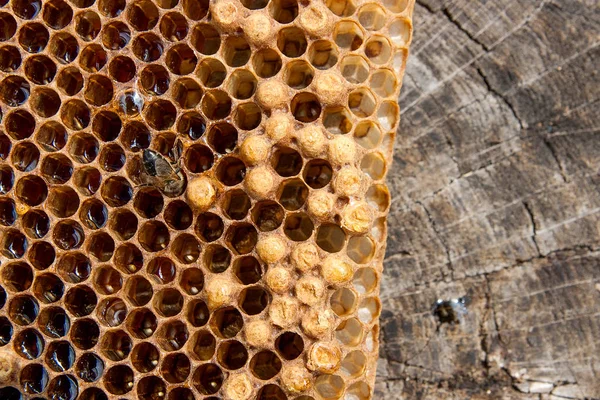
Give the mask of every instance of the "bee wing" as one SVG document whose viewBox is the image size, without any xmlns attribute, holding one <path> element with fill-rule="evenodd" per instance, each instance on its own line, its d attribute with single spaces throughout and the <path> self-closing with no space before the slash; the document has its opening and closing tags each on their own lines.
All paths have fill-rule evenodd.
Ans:
<svg viewBox="0 0 600 400">
<path fill-rule="evenodd" d="M 179 139 L 177 139 L 172 149 L 171 150 L 169 155 L 170 155 L 173 161 L 173 163 L 177 163 L 181 157 L 181 156 L 183 152 L 183 142 Z"/>
<path fill-rule="evenodd" d="M 154 165 L 157 177 L 168 177 L 175 174 L 175 172 L 173 168 L 169 162 L 163 158 L 160 158 L 155 160 Z"/>
</svg>

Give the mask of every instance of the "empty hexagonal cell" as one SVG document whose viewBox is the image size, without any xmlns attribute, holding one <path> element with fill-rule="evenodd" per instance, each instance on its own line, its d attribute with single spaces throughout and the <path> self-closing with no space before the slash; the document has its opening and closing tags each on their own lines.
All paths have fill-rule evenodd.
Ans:
<svg viewBox="0 0 600 400">
<path fill-rule="evenodd" d="M 319 189 L 325 187 L 331 180 L 333 173 L 332 168 L 330 164 L 327 160 L 319 159 L 313 159 L 306 164 L 303 174 L 304 180 L 308 186 L 314 189 Z"/>
<path fill-rule="evenodd" d="M 115 395 L 122 395 L 131 391 L 134 386 L 134 374 L 130 367 L 126 365 L 117 365 L 109 368 L 104 374 L 103 381 L 106 388 L 109 392 Z"/>
<path fill-rule="evenodd" d="M 49 344 L 45 356 L 45 363 L 50 369 L 56 372 L 63 372 L 71 368 L 75 362 L 76 358 L 75 351 L 68 341 L 54 341 Z"/>
<path fill-rule="evenodd" d="M 221 43 L 220 34 L 214 27 L 208 24 L 202 23 L 194 27 L 191 33 L 191 43 L 197 51 L 204 55 L 210 55 L 214 54 L 219 50 Z"/>
<path fill-rule="evenodd" d="M 257 395 L 256 400 L 286 400 L 287 397 L 284 391 L 278 386 L 274 384 L 267 384 L 260 389 Z M 302 396 L 296 399 L 303 400 L 303 397 L 307 396 Z M 312 397 L 309 398 L 312 399 Z"/>
<path fill-rule="evenodd" d="M 112 59 L 109 65 L 109 71 L 110 75 L 115 81 L 123 83 L 129 81 L 135 77 L 136 73 L 136 67 L 134 61 L 130 58 L 126 56 L 117 56 Z M 101 103 L 104 104 L 108 101 Z"/>
<path fill-rule="evenodd" d="M 0 252 L 6 257 L 11 259 L 22 258 L 27 250 L 29 243 L 27 239 L 24 234 L 15 229 L 10 229 L 12 230 L 5 231 L 0 241 Z"/>
<path fill-rule="evenodd" d="M 211 272 L 216 273 L 221 273 L 227 270 L 231 262 L 231 255 L 230 251 L 226 248 L 220 245 L 210 245 L 206 250 L 204 256 L 204 264 Z"/>
<path fill-rule="evenodd" d="M 157 320 L 155 315 L 147 308 L 133 309 L 129 314 L 126 321 L 127 327 L 127 331 L 136 338 L 145 339 L 151 337 L 157 329 Z"/>
<path fill-rule="evenodd" d="M 97 37 L 100 32 L 102 25 L 100 17 L 97 13 L 91 10 L 86 10 L 77 14 L 74 19 L 75 30 L 81 39 L 88 42 L 93 40 Z"/>
<path fill-rule="evenodd" d="M 114 50 L 118 50 L 122 49 L 129 44 L 131 37 L 131 32 L 128 26 L 124 23 L 120 21 L 112 21 L 104 26 L 102 34 L 102 43 L 107 49 Z"/>
<path fill-rule="evenodd" d="M 114 240 L 108 233 L 104 232 L 98 232 L 90 235 L 87 242 L 87 249 L 88 253 L 92 255 L 96 260 L 103 262 L 109 261 L 113 254 L 115 249 L 115 245 Z"/>
<path fill-rule="evenodd" d="M 217 393 L 223 384 L 225 378 L 221 369 L 216 364 L 209 363 L 198 366 L 192 378 L 192 383 L 197 390 L 202 394 L 209 395 Z"/>
<path fill-rule="evenodd" d="M 359 25 L 352 21 L 345 20 L 338 23 L 334 30 L 334 39 L 336 43 L 340 48 L 347 49 L 353 51 L 358 49 L 363 44 L 364 38 L 364 34 L 362 30 Z"/>
<path fill-rule="evenodd" d="M 207 15 L 209 8 L 209 0 L 198 0 L 200 1 L 192 0 L 182 0 L 182 7 L 184 12 L 187 17 L 193 20 L 199 20 L 203 18 Z M 175 0 L 164 0 L 173 2 Z"/>
<path fill-rule="evenodd" d="M 391 70 L 385 69 L 379 69 L 371 76 L 370 83 L 370 87 L 378 96 L 385 97 L 393 96 L 396 92 L 398 84 L 397 80 L 394 74 Z"/>
<path fill-rule="evenodd" d="M 328 107 L 324 109 L 323 116 L 323 124 L 328 131 L 334 134 L 345 134 L 351 131 L 353 126 L 352 117 L 348 109 L 345 107 L 335 106 L 337 107 Z"/>
<path fill-rule="evenodd" d="M 29 259 L 31 263 L 35 268 L 39 270 L 43 270 L 51 266 L 54 262 L 56 256 L 56 252 L 51 244 L 47 242 L 39 241 L 33 243 L 29 249 L 28 254 Z"/>
<path fill-rule="evenodd" d="M 387 171 L 387 168 L 385 158 L 379 152 L 373 152 L 375 153 L 370 153 L 364 156 L 361 162 L 361 169 L 374 180 L 378 180 L 382 179 Z"/>
<path fill-rule="evenodd" d="M 227 39 L 223 44 L 223 56 L 225 63 L 231 67 L 240 67 L 246 64 L 249 60 L 251 55 L 251 51 L 250 46 L 245 39 L 241 36 L 232 36 Z"/>
<path fill-rule="evenodd" d="M 208 322 L 210 315 L 208 308 L 205 302 L 199 299 L 197 299 L 187 304 L 189 305 L 187 307 L 186 317 L 190 324 L 195 327 L 200 327 L 204 326 Z"/>
<path fill-rule="evenodd" d="M 358 317 L 360 321 L 367 324 L 372 322 L 378 317 L 381 310 L 381 304 L 377 298 L 371 297 L 373 298 L 367 298 L 362 301 L 359 307 L 358 312 Z"/>
<path fill-rule="evenodd" d="M 241 69 L 237 69 L 230 75 L 227 83 L 228 91 L 235 98 L 244 100 L 249 98 L 253 95 L 256 90 L 257 84 L 257 80 L 253 73 L 248 70 Z"/>
<path fill-rule="evenodd" d="M 202 361 L 206 361 L 212 358 L 215 352 L 216 344 L 216 340 L 212 334 L 205 330 L 198 330 L 194 335 L 191 340 L 191 356 L 198 360 Z"/>
<path fill-rule="evenodd" d="M 126 150 L 128 149 L 134 152 L 140 151 L 149 147 L 151 140 L 151 135 L 149 130 L 147 126 L 141 122 L 137 121 L 133 121 L 126 124 L 124 128 L 120 138 L 122 143 Z"/>
<path fill-rule="evenodd" d="M 39 128 L 35 137 L 37 143 L 44 151 L 53 152 L 63 149 L 67 142 L 67 133 L 65 128 L 59 123 L 55 121 L 48 121 Z"/>
<path fill-rule="evenodd" d="M 175 258 L 179 261 L 184 264 L 190 264 L 196 261 L 199 257 L 201 248 L 199 243 L 193 235 L 184 233 L 175 238 L 172 243 L 170 248 L 171 252 Z"/>
<path fill-rule="evenodd" d="M 284 79 L 287 84 L 291 87 L 295 89 L 302 89 L 307 87 L 312 82 L 314 75 L 314 70 L 305 60 L 299 60 L 288 63 L 284 72 Z"/>
<path fill-rule="evenodd" d="M 211 242 L 216 240 L 220 238 L 224 231 L 224 224 L 221 218 L 217 215 L 209 212 L 205 212 L 200 214 L 197 218 L 195 228 L 196 233 L 203 241 L 207 242 Z"/>
<path fill-rule="evenodd" d="M 9 192 L 12 188 L 14 184 L 14 173 L 11 167 L 7 165 L 2 165 L 0 168 L 0 193 L 5 194 Z"/>
<path fill-rule="evenodd" d="M 191 364 L 189 359 L 184 353 L 176 353 L 172 354 L 168 354 L 163 360 L 160 367 L 161 375 L 168 383 L 181 383 L 185 381 L 189 375 L 191 370 Z"/>
<path fill-rule="evenodd" d="M 213 332 L 218 336 L 226 339 L 235 337 L 239 333 L 243 326 L 243 318 L 239 310 L 233 307 L 226 307 L 217 310 L 213 313 L 210 322 L 210 326 Z"/>
<path fill-rule="evenodd" d="M 20 372 L 19 377 L 19 382 L 24 393 L 31 394 L 38 394 L 44 391 L 48 383 L 49 379 L 48 373 L 44 367 L 40 364 L 29 364 L 23 368 Z"/>
<path fill-rule="evenodd" d="M 2 12 L 0 15 L 0 20 L 5 27 L 1 33 L 0 40 L 5 41 L 13 37 L 16 32 L 17 28 L 17 23 L 14 17 L 10 14 L 6 12 Z M 6 1 L 1 4 L 6 5 Z"/>
<path fill-rule="evenodd" d="M 307 48 L 307 40 L 303 31 L 297 27 L 288 27 L 280 30 L 277 39 L 277 45 L 280 51 L 286 56 L 290 58 L 294 58 L 299 57 L 304 54 Z"/>
<path fill-rule="evenodd" d="M 282 367 L 282 363 L 279 357 L 273 352 L 269 350 L 264 350 L 255 354 L 252 358 L 249 365 L 250 370 L 255 377 L 262 380 L 269 380 L 277 375 L 280 371 Z"/>
<path fill-rule="evenodd" d="M 40 153 L 34 143 L 28 142 L 18 142 L 13 148 L 11 157 L 11 161 L 14 167 L 18 170 L 22 172 L 29 172 L 33 170 L 37 167 L 40 155 Z"/>
<path fill-rule="evenodd" d="M 247 350 L 243 344 L 236 340 L 222 341 L 217 350 L 217 359 L 220 365 L 226 369 L 231 370 L 236 370 L 242 368 L 246 363 L 248 359 L 248 354 Z"/>
<path fill-rule="evenodd" d="M 38 53 L 44 50 L 44 49 L 48 43 L 49 37 L 48 29 L 42 24 L 37 22 L 33 22 L 22 25 L 18 33 L 18 42 L 24 50 L 30 53 Z"/>
<path fill-rule="evenodd" d="M 360 264 L 364 264 L 372 260 L 375 253 L 375 244 L 372 239 L 366 236 L 357 236 L 355 237 L 351 237 L 348 242 L 347 251 L 348 257 L 355 262 Z"/>
<path fill-rule="evenodd" d="M 212 120 L 225 119 L 230 113 L 232 104 L 231 99 L 227 93 L 221 90 L 214 90 L 206 93 L 201 102 L 201 109 L 206 117 Z"/>
<path fill-rule="evenodd" d="M 121 274 L 115 269 L 110 266 L 107 265 L 96 268 L 95 270 L 94 277 L 94 287 L 102 294 L 108 295 L 116 293 L 121 289 L 123 284 L 123 280 Z"/>
<path fill-rule="evenodd" d="M 270 299 L 268 292 L 263 288 L 259 286 L 253 286 L 245 288 L 241 291 L 239 298 L 239 303 L 240 307 L 245 314 L 250 315 L 255 315 L 260 313 L 268 306 Z"/>
<path fill-rule="evenodd" d="M 31 328 L 27 328 L 16 334 L 13 340 L 15 350 L 17 354 L 26 359 L 32 360 L 38 358 L 42 353 L 46 344 L 40 333 L 36 330 Z"/>
<path fill-rule="evenodd" d="M 50 191 L 47 200 L 47 206 L 51 213 L 60 218 L 66 218 L 74 215 L 79 207 L 79 197 L 75 191 L 75 190 L 67 186 L 55 186 Z"/>
<path fill-rule="evenodd" d="M 146 373 L 151 371 L 155 369 L 159 362 L 160 353 L 158 349 L 152 344 L 148 342 L 141 342 L 134 347 L 131 353 L 131 360 L 133 365 L 136 370 L 142 373 Z"/>
<path fill-rule="evenodd" d="M 97 310 L 98 320 L 103 324 L 110 327 L 115 327 L 120 325 L 125 319 L 127 315 L 127 307 L 125 303 L 122 299 L 118 298 L 106 298 L 99 304 Z"/>
<path fill-rule="evenodd" d="M 43 303 L 49 304 L 57 301 L 61 298 L 64 292 L 64 285 L 59 277 L 51 273 L 44 273 L 36 276 L 33 286 L 33 292 L 37 299 L 38 299 Z"/>
<path fill-rule="evenodd" d="M 127 15 L 128 22 L 138 31 L 145 31 L 150 30 L 159 22 L 159 11 L 152 1 L 148 0 L 139 0 L 132 3 L 128 10 Z"/>
<path fill-rule="evenodd" d="M 255 72 L 259 77 L 264 78 L 269 78 L 275 76 L 281 70 L 282 66 L 282 61 L 280 56 L 275 50 L 267 48 L 268 49 L 263 49 L 253 53 L 252 58 L 252 64 Z"/>
<path fill-rule="evenodd" d="M 389 41 L 386 37 L 378 35 L 373 35 L 367 42 L 365 46 L 365 54 L 373 63 L 378 64 L 384 64 L 388 62 L 391 56 L 392 52 L 392 47 Z"/>
<path fill-rule="evenodd" d="M 353 279 L 353 283 L 354 287 L 359 293 L 363 294 L 372 292 L 377 286 L 378 279 L 375 271 L 371 268 L 360 268 L 355 274 Z"/>
<path fill-rule="evenodd" d="M 294 149 L 287 147 L 277 147 L 271 159 L 271 161 L 273 168 L 280 176 L 287 177 L 295 176 L 301 171 L 303 163 L 301 155 Z"/>
<path fill-rule="evenodd" d="M 287 360 L 293 360 L 297 358 L 301 355 L 304 350 L 304 342 L 301 336 L 294 332 L 284 332 L 277 338 L 275 342 L 275 346 L 277 350 L 282 357 Z"/>
<path fill-rule="evenodd" d="M 354 137 L 357 143 L 363 147 L 367 149 L 372 149 L 377 147 L 381 143 L 382 135 L 381 131 L 378 125 L 371 121 L 361 121 L 356 127 L 354 131 Z"/>
<path fill-rule="evenodd" d="M 21 55 L 19 51 L 16 47 L 8 45 L 4 45 L 0 50 L 0 71 L 4 72 L 9 73 L 16 71 L 19 67 L 21 65 L 22 59 Z"/>
<path fill-rule="evenodd" d="M 317 96 L 312 93 L 306 92 L 295 94 L 291 102 L 291 112 L 298 121 L 307 123 L 312 122 L 319 118 L 321 111 L 321 104 Z"/>
<path fill-rule="evenodd" d="M 384 26 L 387 19 L 384 8 L 376 3 L 370 3 L 362 6 L 358 12 L 358 18 L 361 25 L 366 29 L 371 31 L 375 31 L 380 30 Z"/>
<path fill-rule="evenodd" d="M 5 226 L 9 226 L 13 225 L 16 221 L 17 217 L 16 204 L 13 199 L 7 198 L 2 198 L 0 201 L 0 224 Z"/>
<path fill-rule="evenodd" d="M 202 144 L 194 144 L 188 148 L 185 155 L 184 160 L 185 165 L 188 170 L 193 173 L 200 173 L 204 172 L 208 170 L 213 166 L 214 160 L 214 154 L 210 148 Z M 236 139 L 237 137 L 237 131 L 236 133 Z"/>
<path fill-rule="evenodd" d="M 91 262 L 83 253 L 77 252 L 70 252 L 65 254 L 58 260 L 57 267 L 58 272 L 65 281 L 71 283 L 79 283 L 88 279 L 91 273 Z"/>
<path fill-rule="evenodd" d="M 99 45 L 95 44 L 90 44 L 83 48 L 79 57 L 79 64 L 81 68 L 90 73 L 98 72 L 105 66 L 108 58 L 106 51 Z"/>
<path fill-rule="evenodd" d="M 303 213 L 297 213 L 293 214 L 289 214 L 286 219 L 284 225 L 284 232 L 288 238 L 294 241 L 304 241 L 310 238 L 314 230 L 314 225 L 310 218 L 307 214 Z"/>
<path fill-rule="evenodd" d="M 368 78 L 369 74 L 369 67 L 367 61 L 362 56 L 358 55 L 346 55 L 341 61 L 340 66 L 340 70 L 343 76 L 348 82 L 357 84 L 364 82 Z"/>
<path fill-rule="evenodd" d="M 344 379 L 337 375 L 321 375 L 316 379 L 314 384 L 315 390 L 320 397 L 324 400 L 330 400 L 339 399 L 343 393 L 345 388 L 345 384 Z"/>
<path fill-rule="evenodd" d="M 74 322 L 71 328 L 70 333 L 71 342 L 78 348 L 82 350 L 86 350 L 95 346 L 99 340 L 100 330 L 98 324 L 90 318 L 82 318 L 84 319 L 79 319 Z"/>
<path fill-rule="evenodd" d="M 219 60 L 211 58 L 203 58 L 199 64 L 197 74 L 201 81 L 204 86 L 208 88 L 215 88 L 221 85 L 224 81 L 227 75 L 226 68 Z"/>
<path fill-rule="evenodd" d="M 7 114 L 4 120 L 5 129 L 9 136 L 16 140 L 25 139 L 33 134 L 36 125 L 34 117 L 27 111 L 23 109 L 18 109 Z"/>
<path fill-rule="evenodd" d="M 187 21 L 183 15 L 177 12 L 170 12 L 163 15 L 160 21 L 159 27 L 161 33 L 165 39 L 175 42 L 178 41 L 183 40 L 186 36 L 188 32 L 188 26 Z"/>
<path fill-rule="evenodd" d="M 166 248 L 170 241 L 170 237 L 168 228 L 164 223 L 157 221 L 150 221 L 141 226 L 138 235 L 138 239 L 143 248 L 151 252 L 156 252 Z"/>
<path fill-rule="evenodd" d="M 80 224 L 73 220 L 62 220 L 56 224 L 53 230 L 52 237 L 54 243 L 63 250 L 77 249 L 83 244 L 85 237 L 84 231 Z"/>
<path fill-rule="evenodd" d="M 239 104 L 236 109 L 234 118 L 237 126 L 242 130 L 253 130 L 259 126 L 262 118 L 262 112 L 260 108 L 256 103 L 252 102 L 247 103 Z"/>
<path fill-rule="evenodd" d="M 50 58 L 44 55 L 35 55 L 27 59 L 24 64 L 24 68 L 25 76 L 34 83 L 40 85 L 45 85 L 49 83 L 53 80 L 57 70 L 56 65 Z"/>
<path fill-rule="evenodd" d="M 281 185 L 278 197 L 280 204 L 286 209 L 292 211 L 297 210 L 303 206 L 308 196 L 308 189 L 302 180 L 297 178 L 286 181 Z"/>
<path fill-rule="evenodd" d="M 331 253 L 339 252 L 344 246 L 346 239 L 346 234 L 339 225 L 333 224 L 322 224 L 317 230 L 317 236 L 316 241 L 318 246 L 324 250 Z"/>
<path fill-rule="evenodd" d="M 94 382 L 100 379 L 104 371 L 104 363 L 100 357 L 93 353 L 84 353 L 78 360 L 75 367 L 77 376 L 81 379 L 86 382 Z"/>
<path fill-rule="evenodd" d="M 327 7 L 336 15 L 342 17 L 346 17 L 350 16 L 354 13 L 356 9 L 356 5 L 355 0 L 327 0 L 326 3 Z"/>
<path fill-rule="evenodd" d="M 203 93 L 199 84 L 193 78 L 181 78 L 173 83 L 172 99 L 180 106 L 185 109 L 195 108 L 200 101 Z"/>
<path fill-rule="evenodd" d="M 384 130 L 393 130 L 398 122 L 399 112 L 399 107 L 395 101 L 384 101 L 380 106 L 377 112 L 377 119 L 379 123 Z"/>
<path fill-rule="evenodd" d="M 252 284 L 257 282 L 261 279 L 262 275 L 262 268 L 260 264 L 256 258 L 252 256 L 244 256 L 236 259 L 234 263 L 234 272 L 236 276 L 242 284 L 247 285 Z"/>
<path fill-rule="evenodd" d="M 186 75 L 192 73 L 196 67 L 198 60 L 193 50 L 187 44 L 177 44 L 169 49 L 167 52 L 165 61 L 167 66 L 171 72 L 177 75 Z"/>
<path fill-rule="evenodd" d="M 161 40 L 158 36 L 153 33 L 146 33 L 139 35 L 133 40 L 132 47 L 133 52 L 135 56 L 139 59 L 144 62 L 152 62 L 157 60 L 161 57 L 164 50 L 164 46 Z"/>
<path fill-rule="evenodd" d="M 164 351 L 175 351 L 180 350 L 184 346 L 188 339 L 189 335 L 186 325 L 182 322 L 177 320 L 171 320 L 160 327 L 157 333 L 158 344 Z"/>
<path fill-rule="evenodd" d="M 70 320 L 65 311 L 59 307 L 46 307 L 40 312 L 38 320 L 38 326 L 44 334 L 52 338 L 57 338 L 65 336 L 68 332 L 71 325 Z"/>
<path fill-rule="evenodd" d="M 16 188 L 16 195 L 21 201 L 30 206 L 36 206 L 42 203 L 46 198 L 48 193 L 48 189 L 43 179 L 33 175 L 25 175 L 17 181 Z"/>
<path fill-rule="evenodd" d="M 239 159 L 235 157 L 226 157 L 221 160 L 217 166 L 216 175 L 217 179 L 227 186 L 234 186 L 242 182 L 246 171 L 246 167 L 244 163 Z"/>
<path fill-rule="evenodd" d="M 116 249 L 115 256 L 113 261 L 115 266 L 122 272 L 128 274 L 134 273 L 138 271 L 142 268 L 144 261 L 142 253 L 136 245 L 132 243 L 123 243 Z"/>
<path fill-rule="evenodd" d="M 331 297 L 330 302 L 331 308 L 338 316 L 343 317 L 353 313 L 356 307 L 358 299 L 356 294 L 353 290 L 346 288 L 342 288 L 335 291 Z"/>
<path fill-rule="evenodd" d="M 119 145 L 115 144 L 104 145 L 100 152 L 100 164 L 103 169 L 108 172 L 115 172 L 121 169 L 125 164 L 126 160 L 126 156 L 124 151 Z"/>
<path fill-rule="evenodd" d="M 143 306 L 149 302 L 153 295 L 152 285 L 146 278 L 139 276 L 133 276 L 128 279 L 125 286 L 125 295 L 128 300 L 135 306 Z"/>
<path fill-rule="evenodd" d="M 183 114 L 177 122 L 176 129 L 179 134 L 186 135 L 192 140 L 196 140 L 200 138 L 205 133 L 206 129 L 206 123 L 203 117 L 198 113 L 194 111 L 190 111 Z M 189 157 L 183 157 L 186 159 Z"/>
<path fill-rule="evenodd" d="M 168 71 L 163 66 L 155 64 L 150 64 L 142 70 L 139 76 L 139 84 L 145 92 L 155 95 L 162 95 L 168 90 L 170 83 L 170 77 Z"/>
<path fill-rule="evenodd" d="M 0 84 L 0 98 L 8 105 L 14 107 L 24 104 L 29 98 L 31 90 L 30 85 L 27 80 L 19 76 L 14 75 L 4 78 Z"/>
<path fill-rule="evenodd" d="M 184 300 L 180 292 L 173 288 L 166 288 L 156 293 L 153 300 L 153 306 L 156 311 L 161 315 L 165 317 L 169 317 L 177 315 L 182 309 Z"/>
<path fill-rule="evenodd" d="M 217 153 L 224 154 L 232 152 L 236 147 L 238 139 L 238 133 L 234 126 L 228 123 L 224 122 L 222 123 L 217 123 L 210 128 L 208 135 L 208 142 Z M 204 156 L 208 159 L 204 162 L 206 166 L 211 165 L 211 167 L 215 157 L 209 160 L 210 156 L 207 154 Z M 186 160 L 186 165 L 193 162 Z M 195 168 L 190 168 L 193 172 Z M 201 170 L 196 172 L 202 172 Z"/>
<path fill-rule="evenodd" d="M 408 5 L 408 0 L 384 0 L 383 5 L 390 11 L 396 13 L 401 13 L 405 11 Z"/>
<path fill-rule="evenodd" d="M 68 67 L 61 70 L 58 75 L 56 81 L 57 87 L 61 90 L 63 94 L 70 96 L 74 96 L 82 90 L 84 83 L 84 79 L 81 73 L 76 67 Z"/>
<path fill-rule="evenodd" d="M 274 20 L 282 24 L 286 24 L 291 22 L 297 17 L 298 13 L 298 5 L 297 0 L 271 0 L 269 7 L 269 11 Z"/>
<path fill-rule="evenodd" d="M 271 231 L 278 228 L 282 224 L 285 212 L 280 205 L 273 201 L 265 200 L 266 201 L 261 201 L 255 204 L 251 214 L 253 222 L 254 222 L 260 231 Z"/>
<path fill-rule="evenodd" d="M 359 88 L 350 93 L 348 100 L 348 106 L 354 115 L 358 117 L 367 117 L 373 114 L 375 110 L 377 103 L 376 99 L 374 95 L 369 89 L 363 88 Z"/>
<path fill-rule="evenodd" d="M 95 309 L 97 302 L 97 296 L 91 288 L 85 285 L 78 285 L 68 290 L 65 297 L 65 304 L 68 311 L 76 317 L 82 317 L 91 314 Z"/>
<path fill-rule="evenodd" d="M 256 229 L 250 224 L 243 223 L 241 224 L 234 225 L 227 231 L 227 240 L 232 249 L 236 251 L 239 254 L 246 254 L 252 251 L 257 243 L 258 237 Z"/>
<path fill-rule="evenodd" d="M 112 231 L 119 239 L 123 240 L 127 240 L 134 236 L 135 232 L 137 231 L 137 227 L 138 223 L 137 218 L 131 211 L 127 210 L 118 210 L 112 213 L 109 226 Z"/>
<path fill-rule="evenodd" d="M 26 295 L 20 295 L 15 297 L 10 301 L 8 309 L 8 314 L 11 320 L 18 325 L 25 326 L 34 322 L 38 315 L 39 311 L 39 304 L 32 296 Z"/>
</svg>

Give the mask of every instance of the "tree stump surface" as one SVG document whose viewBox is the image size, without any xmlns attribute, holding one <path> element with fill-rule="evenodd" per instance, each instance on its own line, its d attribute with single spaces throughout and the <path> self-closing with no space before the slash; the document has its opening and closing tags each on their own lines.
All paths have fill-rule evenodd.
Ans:
<svg viewBox="0 0 600 400">
<path fill-rule="evenodd" d="M 394 197 L 388 222 L 388 245 L 382 289 L 381 343 L 375 399 L 511 399 L 526 400 L 600 399 L 600 74 L 600 7 L 597 0 L 418 0 L 414 15 L 414 38 L 401 96 L 402 120 L 396 141 L 394 163 L 387 178 Z M 470 299 L 459 324 L 440 323 L 432 311 L 436 300 L 463 297 Z"/>
</svg>

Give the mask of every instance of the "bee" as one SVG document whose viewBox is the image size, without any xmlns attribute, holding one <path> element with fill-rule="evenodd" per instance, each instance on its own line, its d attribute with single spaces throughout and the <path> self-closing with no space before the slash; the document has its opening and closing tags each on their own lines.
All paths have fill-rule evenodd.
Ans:
<svg viewBox="0 0 600 400">
<path fill-rule="evenodd" d="M 467 313 L 468 297 L 461 297 L 447 300 L 438 299 L 435 303 L 433 309 L 434 314 L 440 323 L 459 324 L 461 320 Z"/>
<path fill-rule="evenodd" d="M 181 156 L 183 149 L 183 143 L 178 139 L 169 153 L 170 161 L 158 152 L 148 149 L 144 149 L 142 157 L 142 170 L 139 178 L 143 185 L 153 186 L 160 190 L 165 195 L 169 197 L 176 197 L 182 194 L 186 188 L 187 182 L 186 177 L 180 166 Z"/>
</svg>

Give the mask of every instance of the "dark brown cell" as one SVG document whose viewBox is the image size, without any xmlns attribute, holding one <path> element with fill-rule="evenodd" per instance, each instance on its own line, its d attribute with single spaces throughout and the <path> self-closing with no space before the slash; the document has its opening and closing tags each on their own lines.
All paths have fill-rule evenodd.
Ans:
<svg viewBox="0 0 600 400">
<path fill-rule="evenodd" d="M 252 284 L 257 282 L 261 279 L 262 275 L 262 268 L 260 264 L 256 258 L 252 256 L 247 256 L 236 258 L 234 264 L 234 272 L 236 276 L 242 284 L 247 285 Z"/>
<path fill-rule="evenodd" d="M 104 47 L 110 50 L 119 50 L 125 48 L 129 43 L 131 39 L 131 32 L 128 26 L 124 23 L 120 21 L 114 21 L 105 25 L 103 29 L 102 36 L 102 42 Z"/>
<path fill-rule="evenodd" d="M 196 222 L 195 231 L 196 233 L 203 241 L 210 242 L 214 241 L 218 239 L 222 236 L 224 229 L 224 225 L 222 219 L 218 215 L 211 213 L 207 212 L 199 215 Z"/>
<path fill-rule="evenodd" d="M 43 19 L 46 24 L 53 29 L 57 30 L 66 27 L 71 21 L 73 17 L 73 10 L 65 0 L 50 0 L 45 2 L 43 7 L 42 16 Z"/>
<path fill-rule="evenodd" d="M 44 55 L 36 55 L 31 57 L 30 57 L 25 61 L 24 70 L 26 77 L 34 83 L 40 85 L 45 85 L 53 81 L 57 70 L 56 64 L 48 57 Z"/>
<path fill-rule="evenodd" d="M 86 350 L 90 349 L 96 345 L 99 339 L 100 331 L 98 324 L 90 318 L 82 318 L 84 319 L 79 319 L 74 322 L 71 328 L 70 333 L 71 342 L 78 348 L 82 350 Z"/>
<path fill-rule="evenodd" d="M 251 371 L 256 378 L 263 380 L 269 380 L 277 375 L 282 368 L 282 364 L 280 359 L 274 352 L 267 350 L 263 350 L 254 355 L 251 360 L 249 366 Z"/>
<path fill-rule="evenodd" d="M 221 369 L 215 364 L 208 363 L 210 364 L 203 364 L 197 368 L 192 378 L 192 383 L 199 392 L 203 394 L 208 395 L 217 393 L 223 384 L 225 378 Z"/>
<path fill-rule="evenodd" d="M 57 338 L 64 337 L 69 331 L 71 324 L 70 319 L 64 309 L 60 307 L 44 307 L 41 311 L 38 318 L 37 323 L 42 333 L 51 338 Z"/>
</svg>

